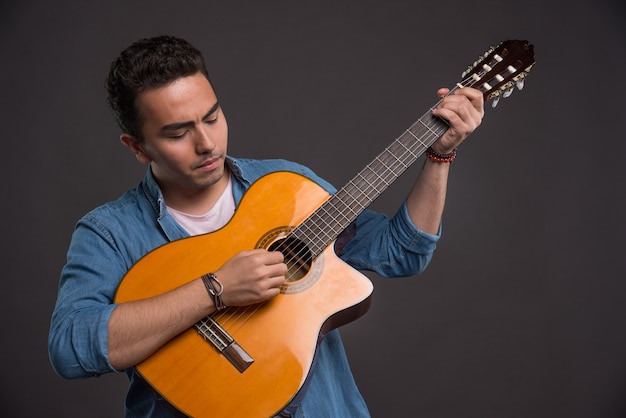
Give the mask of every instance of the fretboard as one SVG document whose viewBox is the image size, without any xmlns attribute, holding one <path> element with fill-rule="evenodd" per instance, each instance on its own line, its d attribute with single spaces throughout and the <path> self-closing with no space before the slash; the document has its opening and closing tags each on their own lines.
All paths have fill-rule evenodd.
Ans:
<svg viewBox="0 0 626 418">
<path fill-rule="evenodd" d="M 379 196 L 415 162 L 424 152 L 424 151 L 441 137 L 448 127 L 445 121 L 435 116 L 429 111 L 406 130 L 379 154 L 343 187 L 316 210 L 308 218 L 292 231 L 291 235 L 307 244 L 314 259 Z"/>
</svg>

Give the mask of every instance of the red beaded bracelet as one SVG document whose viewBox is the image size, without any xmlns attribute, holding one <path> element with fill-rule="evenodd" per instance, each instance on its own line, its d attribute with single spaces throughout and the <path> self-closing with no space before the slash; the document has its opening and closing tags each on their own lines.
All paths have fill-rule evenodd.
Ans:
<svg viewBox="0 0 626 418">
<path fill-rule="evenodd" d="M 455 148 L 451 153 L 447 154 L 441 154 L 434 151 L 432 147 L 428 147 L 425 153 L 426 153 L 427 158 L 433 161 L 441 163 L 452 163 L 455 158 L 457 153 Z"/>
</svg>

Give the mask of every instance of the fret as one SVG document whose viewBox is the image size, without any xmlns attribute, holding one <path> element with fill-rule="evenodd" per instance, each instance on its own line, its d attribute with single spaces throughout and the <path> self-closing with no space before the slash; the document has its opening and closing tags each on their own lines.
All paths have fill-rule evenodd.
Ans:
<svg viewBox="0 0 626 418">
<path fill-rule="evenodd" d="M 413 148 L 408 145 L 405 145 L 403 142 L 399 141 L 398 140 L 398 144 L 404 148 L 408 153 L 409 154 L 404 154 L 412 157 L 417 158 L 417 155 L 415 154 L 415 150 L 413 150 Z M 412 158 L 411 158 L 408 160 L 412 162 L 415 160 Z"/>
<path fill-rule="evenodd" d="M 385 175 L 390 174 L 392 180 L 390 181 L 387 179 L 390 177 L 386 177 L 386 183 L 389 184 L 398 177 L 398 173 L 402 173 L 407 169 L 409 165 L 405 163 L 405 161 L 391 149 L 387 148 L 380 154 L 376 157 L 372 163 L 372 166 L 381 167 L 381 172 L 386 171 Z"/>
<path fill-rule="evenodd" d="M 331 199 L 336 200 L 344 206 L 343 214 L 348 210 L 350 217 L 355 217 L 362 212 L 366 207 L 358 201 L 358 196 L 351 194 L 352 191 L 357 192 L 359 191 L 354 187 L 347 187 L 342 189 Z M 333 202 L 333 207 L 337 207 L 340 205 Z M 351 186 L 355 186 L 352 183 Z"/>
<path fill-rule="evenodd" d="M 381 190 L 385 190 L 388 187 L 390 183 L 388 183 L 382 174 L 382 170 L 377 170 L 373 169 L 372 165 L 368 165 L 366 168 L 367 171 L 373 174 L 374 178 L 372 181 L 371 176 L 370 175 L 368 182 L 372 187 L 375 190 L 377 190 L 376 186 L 381 185 L 385 187 Z M 389 167 L 385 166 L 383 167 L 386 169 Z M 378 179 L 378 181 L 375 180 Z"/>
<path fill-rule="evenodd" d="M 406 132 L 413 136 L 415 140 L 416 140 L 426 148 L 427 148 L 426 144 L 423 143 L 421 139 L 417 136 L 409 129 L 407 129 Z M 424 123 L 420 120 L 422 123 L 422 124 Z"/>
<path fill-rule="evenodd" d="M 316 255 L 322 252 L 325 247 L 333 240 L 333 236 L 339 233 L 335 230 L 346 220 L 336 217 L 332 219 L 328 212 L 324 214 L 320 212 L 327 212 L 328 206 L 322 205 L 326 206 L 323 210 L 320 208 L 312 214 L 296 230 L 301 233 L 295 235 L 304 242 L 309 243 L 310 250 Z"/>
<path fill-rule="evenodd" d="M 408 168 L 408 165 L 394 153 L 393 153 L 388 150 L 386 150 L 386 155 L 390 155 L 395 161 L 401 165 L 401 170 L 403 171 Z M 379 160 L 381 156 L 377 156 L 376 159 Z M 396 174 L 394 171 L 394 175 Z M 389 165 L 392 167 L 394 166 Z"/>
<path fill-rule="evenodd" d="M 417 121 L 419 122 L 430 132 L 435 136 L 438 136 L 438 133 L 432 130 L 425 122 L 420 119 Z"/>
</svg>

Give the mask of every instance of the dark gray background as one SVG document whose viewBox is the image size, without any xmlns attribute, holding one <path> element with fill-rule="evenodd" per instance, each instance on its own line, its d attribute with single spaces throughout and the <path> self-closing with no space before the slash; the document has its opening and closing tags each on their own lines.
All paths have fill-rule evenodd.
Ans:
<svg viewBox="0 0 626 418">
<path fill-rule="evenodd" d="M 3 202 L 2 206 L 3 333 L 0 411 L 6 417 L 121 417 L 126 382 L 122 374 L 81 381 L 64 381 L 53 373 L 47 358 L 47 332 L 58 281 L 74 222 L 88 210 L 123 193 L 138 182 L 145 171 L 118 142 L 119 131 L 105 105 L 102 84 L 109 63 L 119 51 L 137 38 L 160 34 L 184 36 L 203 51 L 230 125 L 230 150 L 233 155 L 251 157 L 282 157 L 305 163 L 339 187 L 435 102 L 435 89 L 455 83 L 466 66 L 490 46 L 506 39 L 530 39 L 536 46 L 537 64 L 524 89 L 488 111 L 482 127 L 462 146 L 453 167 L 442 241 L 429 269 L 420 278 L 389 280 L 373 277 L 376 289 L 373 307 L 365 317 L 341 329 L 355 375 L 374 417 L 626 417 L 626 327 L 624 245 L 626 235 L 624 190 L 625 16 L 623 2 L 600 0 L 499 2 L 431 1 L 212 2 L 170 1 L 53 2 L 35 0 L 3 2 L 0 8 L 0 51 Z M 375 204 L 375 208 L 394 213 L 419 167 L 420 162 Z"/>
</svg>

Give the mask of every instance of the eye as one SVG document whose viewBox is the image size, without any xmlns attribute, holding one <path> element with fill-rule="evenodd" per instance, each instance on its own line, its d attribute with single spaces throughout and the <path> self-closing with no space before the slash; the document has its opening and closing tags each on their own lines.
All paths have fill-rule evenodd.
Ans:
<svg viewBox="0 0 626 418">
<path fill-rule="evenodd" d="M 186 136 L 189 131 L 187 130 L 179 134 L 174 135 L 174 134 L 170 136 L 170 138 L 175 139 L 181 139 L 185 136 Z"/>
<path fill-rule="evenodd" d="M 205 124 L 211 125 L 217 122 L 219 117 L 219 109 L 215 110 L 217 111 L 210 113 L 212 114 L 207 115 L 207 118 L 203 120 Z"/>
</svg>

